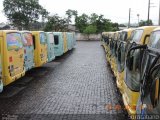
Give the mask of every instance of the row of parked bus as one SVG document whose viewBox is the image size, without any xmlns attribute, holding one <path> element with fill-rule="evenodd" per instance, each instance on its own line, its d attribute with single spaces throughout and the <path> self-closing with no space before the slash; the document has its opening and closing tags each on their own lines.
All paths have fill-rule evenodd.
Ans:
<svg viewBox="0 0 160 120">
<path fill-rule="evenodd" d="M 56 58 L 54 57 L 61 56 L 65 53 L 70 50 L 74 47 L 76 43 L 75 34 L 74 32 L 54 32 L 34 31 L 26 31 L 6 30 L 1 30 L 0 33 L 0 92 L 2 92 L 4 86 L 8 85 L 18 79 L 25 75 L 26 72 L 31 69 L 35 67 L 39 67 L 48 62 L 50 62 Z"/>
<path fill-rule="evenodd" d="M 118 88 L 119 88 L 125 107 L 130 115 L 139 115 L 143 120 L 148 115 L 160 115 L 160 27 L 158 26 L 144 26 L 146 27 L 142 27 L 131 29 L 126 29 L 121 31 L 111 32 L 103 32 L 102 35 L 102 40 L 101 42 L 105 49 L 106 54 L 106 58 L 110 66 L 113 73 L 116 78 L 116 83 Z"/>
</svg>

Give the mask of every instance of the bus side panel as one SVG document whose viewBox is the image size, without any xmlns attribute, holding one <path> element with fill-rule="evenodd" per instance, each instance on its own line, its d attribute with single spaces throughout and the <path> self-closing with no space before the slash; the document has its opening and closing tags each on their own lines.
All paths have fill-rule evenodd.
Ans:
<svg viewBox="0 0 160 120">
<path fill-rule="evenodd" d="M 4 68 L 5 72 L 4 70 L 5 73 L 4 78 L 5 80 L 4 85 L 7 85 L 18 79 L 23 76 L 24 76 L 25 72 L 24 65 L 24 49 L 23 47 L 16 50 L 8 50 L 7 45 L 6 39 L 6 35 L 5 33 L 4 40 L 4 57 L 3 61 L 4 59 L 3 65 L 4 63 Z"/>
<path fill-rule="evenodd" d="M 63 55 L 64 51 L 63 53 L 64 48 L 64 44 L 63 35 L 61 33 L 60 38 L 60 55 Z M 68 52 L 68 49 L 67 50 Z"/>
<path fill-rule="evenodd" d="M 63 35 L 63 40 L 64 52 L 65 54 L 68 50 L 67 43 L 68 42 L 66 32 L 64 32 Z"/>
<path fill-rule="evenodd" d="M 0 92 L 4 91 L 3 90 L 3 86 L 2 75 L 2 37 L 0 37 Z"/>
<path fill-rule="evenodd" d="M 7 56 L 8 58 L 8 52 L 6 52 L 7 48 L 7 45 L 5 41 L 6 41 L 5 38 L 6 38 L 5 35 L 7 34 L 3 33 L 2 42 L 2 47 L 3 45 L 2 52 L 2 77 L 3 85 L 5 86 L 13 81 L 9 80 L 12 79 L 8 76 L 7 76 L 9 73 L 8 65 L 9 67 L 8 62 Z"/>
<path fill-rule="evenodd" d="M 48 62 L 50 62 L 55 59 L 54 48 L 54 42 L 52 43 L 50 43 L 50 40 L 49 34 L 51 34 L 51 33 L 50 33 L 48 34 L 47 35 L 47 44 L 48 52 L 47 50 L 48 54 L 47 52 L 48 56 Z M 52 33 L 52 34 L 52 35 L 54 34 Z M 53 36 L 53 37 L 54 37 L 55 36 Z"/>
<path fill-rule="evenodd" d="M 26 46 L 25 49 L 26 52 L 25 57 L 25 65 L 26 71 L 27 71 L 34 67 L 34 50 L 33 46 Z"/>
<path fill-rule="evenodd" d="M 129 107 L 127 109 L 127 110 L 129 113 L 130 114 L 135 114 L 136 112 L 136 107 L 139 95 L 139 92 L 135 92 L 130 90 L 124 82 L 124 90 L 125 92 L 123 94 L 123 99 L 125 106 Z"/>
<path fill-rule="evenodd" d="M 34 42 L 33 43 L 35 44 L 34 55 L 34 59 L 35 67 L 38 67 L 38 58 L 39 60 L 38 51 L 38 43 L 37 39 L 38 35 L 37 34 L 33 34 L 33 40 Z"/>
<path fill-rule="evenodd" d="M 73 47 L 75 47 L 76 43 L 76 39 L 75 32 L 73 32 Z"/>
<path fill-rule="evenodd" d="M 40 35 L 38 35 L 38 41 L 39 51 L 38 49 L 39 55 L 39 61 L 38 59 L 39 63 L 39 66 L 41 66 L 46 63 L 48 62 L 47 53 L 47 43 L 43 44 L 40 44 Z"/>
<path fill-rule="evenodd" d="M 55 45 L 54 45 L 54 53 L 55 53 L 55 56 L 59 56 L 59 50 L 60 48 L 59 48 L 59 44 L 60 44 L 60 35 L 54 34 L 54 42 L 55 42 Z M 56 36 L 58 36 L 56 37 Z M 58 38 L 57 38 L 58 37 Z M 57 43 L 58 43 L 58 44 Z"/>
<path fill-rule="evenodd" d="M 55 53 L 55 56 L 59 56 L 63 55 L 64 51 L 64 46 L 62 34 L 55 34 L 53 35 L 58 36 L 58 44 L 55 43 L 54 49 Z"/>
<path fill-rule="evenodd" d="M 48 62 L 50 62 L 55 59 L 54 50 L 54 43 L 49 43 L 48 48 Z"/>
<path fill-rule="evenodd" d="M 72 44 L 70 33 L 67 34 L 68 44 L 68 50 L 69 50 L 73 49 L 71 48 Z"/>
<path fill-rule="evenodd" d="M 67 34 L 67 47 L 69 51 L 70 49 L 70 40 L 68 32 Z"/>
</svg>

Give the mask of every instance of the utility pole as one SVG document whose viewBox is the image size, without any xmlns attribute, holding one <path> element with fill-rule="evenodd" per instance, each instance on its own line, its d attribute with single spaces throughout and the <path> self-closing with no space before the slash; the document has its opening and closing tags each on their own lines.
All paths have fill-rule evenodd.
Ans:
<svg viewBox="0 0 160 120">
<path fill-rule="evenodd" d="M 137 14 L 138 20 L 138 28 L 139 26 L 139 18 L 140 14 Z"/>
<path fill-rule="evenodd" d="M 159 18 L 158 25 L 160 25 L 160 0 L 159 1 Z"/>
<path fill-rule="evenodd" d="M 150 12 L 150 0 L 148 2 L 148 17 L 147 22 L 149 26 L 149 22 Z"/>
<path fill-rule="evenodd" d="M 129 19 L 128 24 L 128 28 L 130 28 L 130 20 L 131 12 L 131 8 L 129 8 Z"/>
</svg>

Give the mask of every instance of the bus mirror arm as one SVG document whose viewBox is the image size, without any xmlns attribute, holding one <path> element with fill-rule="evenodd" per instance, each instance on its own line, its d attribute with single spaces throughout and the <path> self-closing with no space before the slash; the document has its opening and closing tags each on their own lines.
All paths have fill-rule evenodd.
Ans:
<svg viewBox="0 0 160 120">
<path fill-rule="evenodd" d="M 140 49 L 144 48 L 142 49 L 146 49 L 147 45 L 139 45 L 141 46 L 137 46 L 130 48 L 127 54 L 127 56 L 126 65 L 130 68 L 128 69 L 132 70 L 132 66 L 134 57 L 130 55 L 132 50 Z"/>
<path fill-rule="evenodd" d="M 133 50 L 140 49 L 146 49 L 147 47 L 147 45 L 139 45 L 141 46 L 137 46 L 130 48 L 127 54 L 127 56 L 129 56 L 131 51 Z"/>
<path fill-rule="evenodd" d="M 160 69 L 160 63 L 152 68 L 151 69 L 149 74 L 152 74 L 156 69 Z M 160 56 L 159 55 L 159 57 L 160 57 Z"/>
</svg>

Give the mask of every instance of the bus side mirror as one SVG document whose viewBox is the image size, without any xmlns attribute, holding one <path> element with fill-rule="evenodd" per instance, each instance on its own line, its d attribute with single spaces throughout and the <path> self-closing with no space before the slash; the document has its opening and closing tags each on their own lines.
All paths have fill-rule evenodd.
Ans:
<svg viewBox="0 0 160 120">
<path fill-rule="evenodd" d="M 141 46 L 137 46 L 130 48 L 127 54 L 126 64 L 130 71 L 131 70 L 133 69 L 133 65 L 134 55 L 135 50 L 140 49 L 146 49 L 147 45 L 139 45 Z"/>
<path fill-rule="evenodd" d="M 133 69 L 133 57 L 134 59 L 133 54 L 132 56 L 129 52 L 129 56 L 128 54 L 126 61 L 126 64 L 130 71 L 131 70 Z"/>
</svg>

